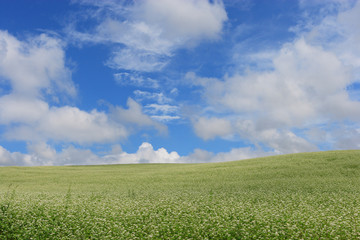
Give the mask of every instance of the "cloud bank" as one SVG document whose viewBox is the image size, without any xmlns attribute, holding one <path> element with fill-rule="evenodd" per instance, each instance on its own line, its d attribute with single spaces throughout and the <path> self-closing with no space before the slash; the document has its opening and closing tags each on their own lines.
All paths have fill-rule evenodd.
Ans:
<svg viewBox="0 0 360 240">
<path fill-rule="evenodd" d="M 199 149 L 195 149 L 194 152 L 187 156 L 181 156 L 175 151 L 169 152 L 164 148 L 160 148 L 155 150 L 151 144 L 147 142 L 143 142 L 135 153 L 128 153 L 120 150 L 100 156 L 94 153 L 89 149 L 77 148 L 73 146 L 70 146 L 59 151 L 57 151 L 49 145 L 45 143 L 39 143 L 28 146 L 29 153 L 25 154 L 17 152 L 11 152 L 0 146 L 0 166 L 37 166 L 44 165 L 48 166 L 69 165 L 87 165 L 110 164 L 127 164 L 150 163 L 195 163 L 218 162 L 240 160 L 277 154 L 274 152 L 266 152 L 249 148 L 250 147 L 232 149 L 230 152 L 221 152 L 217 154 Z"/>
</svg>

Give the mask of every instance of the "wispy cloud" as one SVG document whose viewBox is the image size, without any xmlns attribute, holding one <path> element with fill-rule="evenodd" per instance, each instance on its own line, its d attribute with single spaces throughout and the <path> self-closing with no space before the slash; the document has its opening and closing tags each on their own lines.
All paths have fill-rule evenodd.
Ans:
<svg viewBox="0 0 360 240">
<path fill-rule="evenodd" d="M 164 104 L 171 103 L 173 100 L 165 95 L 163 92 L 152 92 L 139 90 L 135 90 L 134 92 L 135 98 L 139 101 L 147 101 L 151 100 L 154 101 L 159 104 Z"/>
<path fill-rule="evenodd" d="M 179 110 L 180 112 L 179 106 L 166 104 L 161 104 L 154 103 L 146 105 L 144 111 L 148 114 L 154 119 L 163 122 L 167 122 L 180 119 Z"/>
<path fill-rule="evenodd" d="M 118 73 L 114 74 L 115 81 L 119 84 L 123 86 L 127 86 L 128 85 L 138 87 L 156 89 L 160 88 L 159 81 L 151 78 L 149 77 L 144 77 L 137 73 L 120 72 L 122 73 Z"/>
</svg>

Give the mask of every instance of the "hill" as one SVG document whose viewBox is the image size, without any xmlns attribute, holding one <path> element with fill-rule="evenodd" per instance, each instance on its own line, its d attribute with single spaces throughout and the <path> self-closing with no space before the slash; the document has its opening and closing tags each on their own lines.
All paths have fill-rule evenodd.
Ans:
<svg viewBox="0 0 360 240">
<path fill-rule="evenodd" d="M 293 154 L 222 163 L 194 164 L 155 164 L 47 167 L 0 167 L 0 239 L 26 239 L 32 238 L 69 239 L 112 239 L 116 238 L 129 239 L 177 239 L 181 238 L 206 239 L 302 239 L 360 239 L 360 150 Z"/>
</svg>

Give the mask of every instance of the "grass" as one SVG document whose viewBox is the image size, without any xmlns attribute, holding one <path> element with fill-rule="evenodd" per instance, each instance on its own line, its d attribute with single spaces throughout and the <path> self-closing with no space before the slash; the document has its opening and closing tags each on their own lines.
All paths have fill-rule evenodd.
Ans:
<svg viewBox="0 0 360 240">
<path fill-rule="evenodd" d="M 327 152 L 295 154 L 223 163 L 195 164 L 158 164 L 46 167 L 0 167 L 0 239 L 360 239 L 360 151 L 331 151 Z"/>
</svg>

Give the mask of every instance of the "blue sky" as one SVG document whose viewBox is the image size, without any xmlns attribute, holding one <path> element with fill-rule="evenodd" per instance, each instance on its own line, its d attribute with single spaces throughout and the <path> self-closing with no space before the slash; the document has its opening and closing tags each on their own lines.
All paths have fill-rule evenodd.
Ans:
<svg viewBox="0 0 360 240">
<path fill-rule="evenodd" d="M 360 140 L 360 1 L 350 0 L 287 1 L 215 0 L 147 0 L 141 1 L 119 0 L 75 0 L 71 1 L 49 0 L 0 1 L 0 166 L 17 165 L 21 166 L 83 164 L 212 162 L 236 160 L 277 154 L 342 149 L 360 149 Z"/>
</svg>

